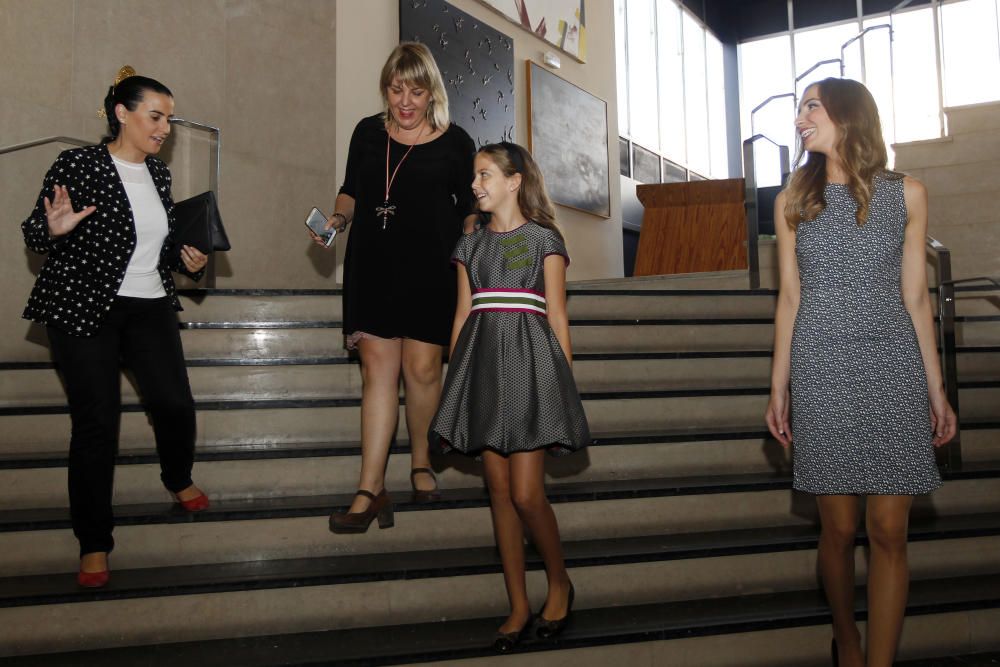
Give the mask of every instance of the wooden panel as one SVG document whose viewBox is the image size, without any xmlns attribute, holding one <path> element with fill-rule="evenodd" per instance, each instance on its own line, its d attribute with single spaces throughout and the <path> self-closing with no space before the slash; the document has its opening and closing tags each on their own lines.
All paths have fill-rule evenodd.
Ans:
<svg viewBox="0 0 1000 667">
<path fill-rule="evenodd" d="M 637 186 L 637 195 L 645 208 L 634 272 L 635 276 L 747 269 L 746 244 L 746 231 L 743 178 L 682 183 L 646 185 Z"/>
</svg>

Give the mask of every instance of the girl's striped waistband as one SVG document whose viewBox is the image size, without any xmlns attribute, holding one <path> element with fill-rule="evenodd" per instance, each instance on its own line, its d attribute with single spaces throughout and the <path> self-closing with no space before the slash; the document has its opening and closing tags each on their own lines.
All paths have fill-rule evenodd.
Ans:
<svg viewBox="0 0 1000 667">
<path fill-rule="evenodd" d="M 542 315 L 546 314 L 546 300 L 543 295 L 531 290 L 509 289 L 481 289 L 473 290 L 471 312 L 486 312 L 495 311 L 518 312 L 530 312 Z"/>
</svg>

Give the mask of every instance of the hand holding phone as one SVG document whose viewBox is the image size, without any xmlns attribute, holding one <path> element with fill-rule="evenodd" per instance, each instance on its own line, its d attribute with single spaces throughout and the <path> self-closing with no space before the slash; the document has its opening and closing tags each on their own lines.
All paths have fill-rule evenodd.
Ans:
<svg viewBox="0 0 1000 667">
<path fill-rule="evenodd" d="M 327 218 L 318 208 L 313 207 L 311 211 L 305 220 L 306 227 L 313 233 L 314 237 L 326 247 L 329 248 L 335 239 L 337 234 L 337 229 L 334 227 L 327 229 Z"/>
</svg>

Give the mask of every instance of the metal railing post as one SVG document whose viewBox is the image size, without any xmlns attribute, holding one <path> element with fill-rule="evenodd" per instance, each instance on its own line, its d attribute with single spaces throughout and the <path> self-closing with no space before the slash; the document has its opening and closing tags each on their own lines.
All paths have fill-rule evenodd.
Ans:
<svg viewBox="0 0 1000 667">
<path fill-rule="evenodd" d="M 941 354 L 941 371 L 946 395 L 958 419 L 956 433 L 951 443 L 935 452 L 938 465 L 947 470 L 959 469 L 961 465 L 961 430 L 955 328 L 955 287 L 952 279 L 950 250 L 931 237 L 927 237 L 927 247 L 938 259 L 938 293 L 938 331 Z"/>
</svg>

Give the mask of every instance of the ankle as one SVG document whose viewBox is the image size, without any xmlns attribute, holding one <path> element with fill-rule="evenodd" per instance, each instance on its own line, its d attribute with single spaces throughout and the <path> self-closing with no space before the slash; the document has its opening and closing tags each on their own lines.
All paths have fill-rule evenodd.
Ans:
<svg viewBox="0 0 1000 667">
<path fill-rule="evenodd" d="M 91 552 L 82 555 L 80 561 L 80 570 L 86 572 L 100 572 L 108 569 L 107 552 Z"/>
</svg>

